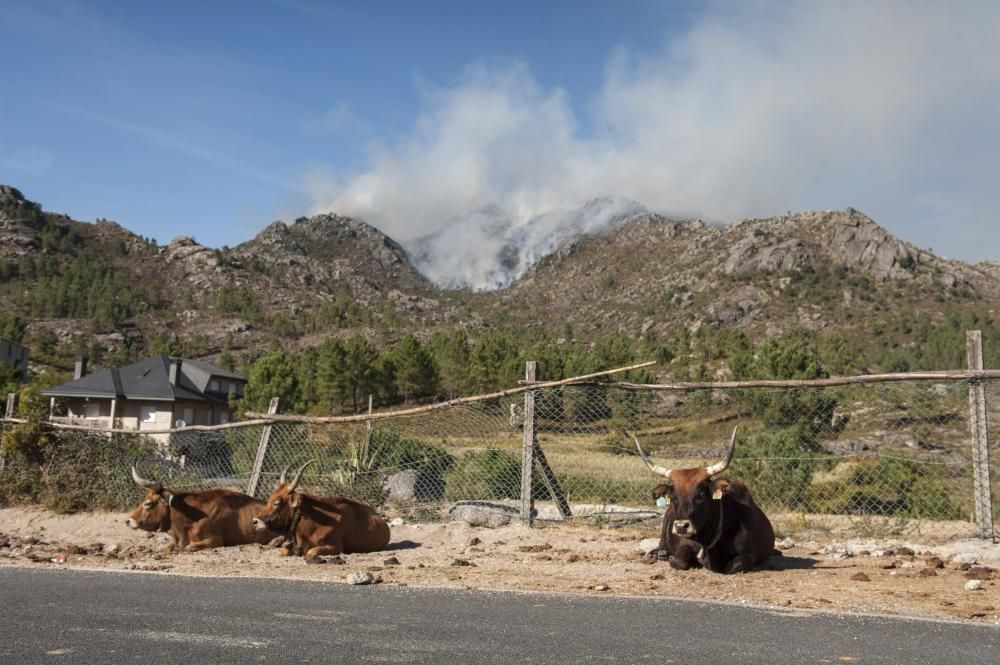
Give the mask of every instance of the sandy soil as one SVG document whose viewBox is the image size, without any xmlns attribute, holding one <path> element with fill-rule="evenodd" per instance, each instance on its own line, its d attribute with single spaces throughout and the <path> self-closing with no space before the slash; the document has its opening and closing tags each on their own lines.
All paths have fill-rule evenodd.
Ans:
<svg viewBox="0 0 1000 665">
<path fill-rule="evenodd" d="M 658 524 L 613 529 L 579 525 L 529 527 L 476 528 L 460 522 L 409 524 L 394 527 L 389 551 L 343 557 L 344 564 L 307 565 L 298 557 L 279 558 L 278 551 L 254 545 L 183 554 L 160 554 L 167 536 L 129 530 L 125 525 L 126 514 L 110 513 L 59 515 L 34 507 L 0 509 L 0 565 L 96 568 L 207 576 L 272 577 L 346 582 L 351 573 L 370 571 L 380 583 L 405 586 L 685 597 L 801 608 L 970 619 L 1000 625 L 1000 570 L 1000 546 L 972 540 L 950 542 L 834 541 L 820 537 L 797 541 L 758 572 L 727 577 L 702 570 L 678 572 L 665 563 L 646 563 L 639 540 L 656 536 Z M 981 590 L 965 589 L 971 578 L 982 580 Z"/>
</svg>

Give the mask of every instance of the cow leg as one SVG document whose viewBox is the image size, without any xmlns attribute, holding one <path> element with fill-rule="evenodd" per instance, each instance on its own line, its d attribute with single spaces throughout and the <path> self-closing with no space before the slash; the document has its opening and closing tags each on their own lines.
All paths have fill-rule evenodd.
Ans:
<svg viewBox="0 0 1000 665">
<path fill-rule="evenodd" d="M 308 560 L 317 558 L 317 557 L 325 555 L 338 555 L 343 552 L 343 548 L 338 545 L 333 546 L 327 545 L 311 547 L 310 549 L 305 552 L 304 558 Z"/>
<path fill-rule="evenodd" d="M 219 547 L 223 545 L 222 539 L 217 537 L 211 537 L 200 540 L 190 542 L 184 549 L 185 552 L 192 552 L 204 549 Z"/>
<path fill-rule="evenodd" d="M 673 520 L 665 514 L 662 524 L 660 538 L 657 548 L 645 554 L 647 559 L 668 560 L 672 553 L 670 545 L 670 536 Z"/>
<path fill-rule="evenodd" d="M 668 561 L 673 568 L 679 570 L 687 570 L 693 567 L 699 567 L 697 556 L 699 547 L 695 545 L 682 544 L 671 556 Z"/>
<path fill-rule="evenodd" d="M 161 547 L 160 553 L 170 553 L 174 552 L 177 547 L 177 540 L 171 533 L 169 542 L 162 548 Z"/>
<path fill-rule="evenodd" d="M 725 570 L 726 574 L 740 573 L 747 572 L 751 570 L 753 566 L 753 556 L 750 554 L 740 554 L 735 557 L 726 565 Z"/>
</svg>

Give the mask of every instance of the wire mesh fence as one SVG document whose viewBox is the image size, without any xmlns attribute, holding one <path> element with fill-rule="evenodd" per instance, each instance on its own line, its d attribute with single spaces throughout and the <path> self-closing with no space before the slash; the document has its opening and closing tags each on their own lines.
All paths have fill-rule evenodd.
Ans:
<svg viewBox="0 0 1000 665">
<path fill-rule="evenodd" d="M 975 534 L 967 381 L 916 381 L 831 387 L 676 390 L 631 389 L 605 385 L 573 385 L 534 391 L 536 441 L 555 477 L 554 488 L 536 471 L 531 486 L 538 520 L 563 520 L 552 491 L 564 493 L 573 519 L 624 520 L 658 517 L 649 490 L 659 482 L 637 455 L 633 435 L 658 464 L 672 468 L 703 466 L 721 459 L 734 426 L 739 428 L 735 456 L 725 476 L 743 479 L 781 532 L 819 528 L 864 534 L 924 530 L 966 537 Z M 261 462 L 255 494 L 266 499 L 283 471 L 316 459 L 302 477 L 305 491 L 349 496 L 410 519 L 445 520 L 451 507 L 470 500 L 515 508 L 521 504 L 524 396 L 515 395 L 403 416 L 351 422 L 276 422 L 268 427 L 256 424 L 209 431 L 179 431 L 160 436 L 70 431 L 49 431 L 56 455 L 46 460 L 44 485 L 56 496 L 80 485 L 84 497 L 102 497 L 105 506 L 123 508 L 139 500 L 140 490 L 132 483 L 129 468 L 136 460 L 141 474 L 179 490 L 225 486 L 247 491 L 257 459 Z M 33 468 L 23 455 L 8 455 L 7 468 L 0 477 L 0 493 L 16 497 L 19 484 L 28 487 Z M 1000 382 L 987 382 L 991 440 L 999 440 Z M 993 512 L 998 513 L 1000 474 L 993 470 Z"/>
</svg>

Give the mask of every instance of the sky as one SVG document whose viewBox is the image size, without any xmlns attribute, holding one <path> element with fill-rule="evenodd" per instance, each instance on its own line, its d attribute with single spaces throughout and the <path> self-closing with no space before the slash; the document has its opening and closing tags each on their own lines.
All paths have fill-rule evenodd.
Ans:
<svg viewBox="0 0 1000 665">
<path fill-rule="evenodd" d="M 478 211 L 499 208 L 517 225 L 554 210 L 578 208 L 594 197 L 622 195 L 661 213 L 721 223 L 800 210 L 858 208 L 903 239 L 952 258 L 1000 261 L 1000 167 L 1000 3 L 988 1 L 695 2 L 660 0 L 513 2 L 324 2 L 313 0 L 66 2 L 0 0 L 0 61 L 5 64 L 0 96 L 0 183 L 12 184 L 45 208 L 87 221 L 105 217 L 161 242 L 185 234 L 213 247 L 243 243 L 272 221 L 328 211 L 359 216 L 405 244 Z"/>
</svg>

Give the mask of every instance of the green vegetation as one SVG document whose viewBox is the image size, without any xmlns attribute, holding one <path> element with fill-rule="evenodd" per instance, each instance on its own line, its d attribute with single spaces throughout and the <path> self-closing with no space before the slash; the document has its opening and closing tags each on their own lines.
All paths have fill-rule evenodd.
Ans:
<svg viewBox="0 0 1000 665">
<path fill-rule="evenodd" d="M 53 432 L 42 424 L 48 415 L 48 400 L 41 398 L 39 386 L 25 386 L 20 390 L 17 415 L 29 421 L 5 430 L 1 441 L 6 457 L 6 469 L 0 476 L 0 505 L 12 505 L 20 503 L 39 503 L 52 510 L 63 513 L 99 508 L 120 510 L 128 507 L 139 495 L 128 475 L 128 461 L 153 454 L 154 446 L 143 437 L 115 435 L 111 437 L 74 432 Z"/>
</svg>

